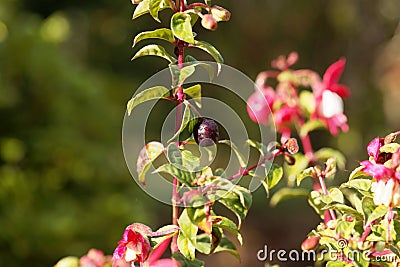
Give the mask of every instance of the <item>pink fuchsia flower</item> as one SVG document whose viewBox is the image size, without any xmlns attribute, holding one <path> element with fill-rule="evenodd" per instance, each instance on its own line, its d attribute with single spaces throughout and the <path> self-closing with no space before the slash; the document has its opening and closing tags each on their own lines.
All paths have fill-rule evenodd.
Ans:
<svg viewBox="0 0 400 267">
<path fill-rule="evenodd" d="M 82 267 L 102 267 L 108 265 L 106 264 L 111 264 L 112 260 L 111 256 L 105 256 L 103 252 L 99 250 L 95 249 L 90 249 L 88 253 L 80 258 L 79 262 L 79 266 Z"/>
<path fill-rule="evenodd" d="M 339 129 L 344 132 L 348 131 L 347 118 L 343 111 L 343 98 L 348 97 L 350 92 L 346 86 L 338 83 L 345 66 L 346 60 L 343 58 L 337 61 L 330 66 L 329 66 L 324 75 L 321 83 L 317 84 L 314 88 L 314 92 L 316 101 L 316 108 L 314 116 L 322 120 L 332 135 L 336 135 L 339 133 Z"/>
<path fill-rule="evenodd" d="M 275 100 L 275 92 L 272 88 L 268 87 L 259 87 L 262 89 L 257 89 L 249 98 L 247 102 L 247 110 L 250 117 L 254 122 L 259 123 L 266 125 L 268 124 L 272 106 Z"/>
<path fill-rule="evenodd" d="M 129 263 L 133 267 L 135 262 L 137 262 L 142 266 L 148 256 L 151 249 L 150 243 L 148 237 L 152 234 L 152 230 L 148 227 L 142 224 L 132 224 L 127 227 L 122 235 L 122 239 L 118 242 L 118 246 L 115 250 L 113 254 L 113 267 L 121 267 L 120 263 L 123 262 Z"/>
</svg>

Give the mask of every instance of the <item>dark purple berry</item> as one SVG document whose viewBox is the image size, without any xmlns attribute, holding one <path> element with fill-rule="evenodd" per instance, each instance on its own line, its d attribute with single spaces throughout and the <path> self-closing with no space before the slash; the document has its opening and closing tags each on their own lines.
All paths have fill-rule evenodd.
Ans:
<svg viewBox="0 0 400 267">
<path fill-rule="evenodd" d="M 194 138 L 197 144 L 204 147 L 207 146 L 211 146 L 216 143 L 219 139 L 219 131 L 217 123 L 213 120 L 212 119 L 200 118 L 196 125 L 194 126 L 193 131 Z"/>
</svg>

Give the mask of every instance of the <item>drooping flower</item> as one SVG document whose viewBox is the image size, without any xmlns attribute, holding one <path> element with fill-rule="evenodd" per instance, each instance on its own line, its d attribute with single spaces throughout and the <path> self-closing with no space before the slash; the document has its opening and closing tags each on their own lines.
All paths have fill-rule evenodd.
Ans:
<svg viewBox="0 0 400 267">
<path fill-rule="evenodd" d="M 373 177 L 371 186 L 371 190 L 374 194 L 373 200 L 376 205 L 384 205 L 390 207 L 396 207 L 400 206 L 400 174 L 399 167 L 400 149 L 393 153 L 389 153 L 381 152 L 381 147 L 386 143 L 384 138 L 375 137 L 369 144 L 367 150 L 371 160 L 366 160 L 359 163 L 364 167 L 362 170 Z"/>
<path fill-rule="evenodd" d="M 137 262 L 142 265 L 147 258 L 151 249 L 150 243 L 148 237 L 152 232 L 150 228 L 141 224 L 132 224 L 127 227 L 122 235 L 122 239 L 118 242 L 118 246 L 115 250 L 113 254 L 113 267 L 120 267 L 119 262 L 124 261 L 128 263 L 133 267 L 135 262 Z"/>
<path fill-rule="evenodd" d="M 339 133 L 339 129 L 344 132 L 348 131 L 347 118 L 343 111 L 343 98 L 348 97 L 350 92 L 346 86 L 338 83 L 344 69 L 346 61 L 343 57 L 337 61 L 330 66 L 329 66 L 324 75 L 322 81 L 313 88 L 316 104 L 316 109 L 313 117 L 319 119 L 325 123 L 325 125 L 329 130 L 332 135 L 336 135 Z"/>
</svg>

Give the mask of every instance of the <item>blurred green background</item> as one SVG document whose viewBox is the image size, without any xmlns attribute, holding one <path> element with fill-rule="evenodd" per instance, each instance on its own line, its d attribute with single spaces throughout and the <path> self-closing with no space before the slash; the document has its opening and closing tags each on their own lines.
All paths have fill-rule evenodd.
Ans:
<svg viewBox="0 0 400 267">
<path fill-rule="evenodd" d="M 153 29 L 159 26 L 148 15 L 131 22 L 133 7 L 129 0 L 107 0 L 89 1 L 67 0 L 0 0 L 0 266 L 53 266 L 58 259 L 67 255 L 81 256 L 94 247 L 111 254 L 125 226 L 136 220 L 155 228 L 169 222 L 170 207 L 145 195 L 138 187 L 130 175 L 124 161 L 121 144 L 121 131 L 126 102 L 143 81 L 167 65 L 159 58 L 144 58 L 130 63 L 132 38 L 140 31 Z M 334 139 L 322 131 L 312 136 L 316 147 L 329 145 L 340 148 L 348 158 L 347 170 L 351 170 L 359 160 L 366 158 L 365 147 L 372 137 L 400 129 L 400 42 L 396 30 L 400 16 L 400 2 L 396 0 L 330 0 L 324 1 L 266 0 L 214 1 L 232 11 L 232 20 L 228 23 L 221 23 L 217 32 L 206 32 L 196 26 L 200 38 L 214 44 L 223 54 L 226 62 L 254 79 L 258 72 L 267 68 L 271 59 L 296 50 L 301 57 L 297 67 L 313 68 L 322 74 L 327 66 L 342 56 L 347 57 L 347 67 L 341 81 L 351 87 L 352 97 L 345 102 L 351 131 Z M 221 254 L 207 258 L 208 266 L 264 266 L 256 257 L 256 252 L 266 244 L 272 249 L 298 248 L 308 232 L 319 220 L 304 199 L 285 202 L 271 209 L 261 189 L 255 195 L 254 205 L 243 228 L 245 246 L 241 248 L 242 262 L 238 263 L 231 255 Z M 281 263 L 281 266 L 305 266 L 307 263 Z"/>
</svg>

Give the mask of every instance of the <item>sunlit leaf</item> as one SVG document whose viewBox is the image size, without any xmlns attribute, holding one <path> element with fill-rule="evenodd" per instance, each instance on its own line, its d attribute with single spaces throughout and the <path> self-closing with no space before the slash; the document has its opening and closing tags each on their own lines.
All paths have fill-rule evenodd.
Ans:
<svg viewBox="0 0 400 267">
<path fill-rule="evenodd" d="M 266 174 L 268 188 L 271 189 L 277 185 L 282 178 L 283 176 L 283 168 L 280 166 L 276 164 L 273 164 L 269 170 L 267 168 L 265 169 L 267 173 Z"/>
<path fill-rule="evenodd" d="M 346 214 L 354 217 L 358 219 L 362 219 L 363 218 L 362 214 L 353 208 L 344 204 L 338 203 L 333 203 L 335 204 L 331 204 L 324 207 L 323 210 L 326 210 L 333 209 L 342 213 L 342 214 Z"/>
<path fill-rule="evenodd" d="M 146 39 L 161 39 L 167 41 L 171 43 L 174 43 L 175 41 L 174 35 L 170 29 L 162 28 L 152 31 L 148 31 L 139 33 L 134 39 L 133 46 L 134 46 L 139 42 Z"/>
<path fill-rule="evenodd" d="M 308 177 L 312 177 L 312 172 L 313 174 L 314 168 L 312 167 L 310 167 L 301 172 L 297 175 L 297 186 L 299 186 L 304 179 Z"/>
<path fill-rule="evenodd" d="M 364 216 L 364 220 L 367 221 L 370 216 L 373 212 L 375 210 L 376 206 L 374 203 L 373 198 L 369 197 L 364 197 L 362 200 L 362 209 Z"/>
<path fill-rule="evenodd" d="M 384 216 L 388 213 L 389 208 L 387 206 L 381 205 L 375 208 L 369 216 L 367 221 L 366 224 L 367 225 L 371 224 L 374 221 Z"/>
<path fill-rule="evenodd" d="M 148 170 L 155 159 L 163 153 L 164 149 L 164 145 L 158 142 L 150 142 L 143 147 L 139 154 L 137 162 L 137 166 L 138 178 L 141 183 L 145 184 L 145 175 Z"/>
<path fill-rule="evenodd" d="M 164 164 L 155 170 L 154 173 L 166 173 L 172 176 L 177 178 L 180 182 L 190 187 L 195 177 L 195 173 L 184 170 L 183 169 L 178 167 L 171 164 Z"/>
<path fill-rule="evenodd" d="M 160 86 L 156 86 L 142 91 L 136 95 L 128 102 L 127 107 L 128 116 L 129 116 L 134 108 L 138 105 L 142 103 L 150 100 L 159 99 L 167 99 L 165 98 L 169 95 L 169 91 L 166 87 Z"/>
<path fill-rule="evenodd" d="M 179 250 L 186 258 L 190 260 L 195 260 L 196 238 L 198 227 L 190 221 L 189 217 L 188 216 L 186 208 L 181 214 L 178 221 L 181 230 L 179 231 L 178 240 L 178 246 Z"/>
<path fill-rule="evenodd" d="M 203 41 L 194 41 L 194 45 L 193 46 L 198 48 L 206 52 L 212 56 L 214 60 L 218 63 L 218 73 L 220 73 L 221 69 L 221 65 L 224 61 L 222 56 L 218 50 L 215 47 L 208 43 Z"/>
<path fill-rule="evenodd" d="M 237 226 L 234 222 L 227 218 L 222 216 L 212 216 L 212 218 L 213 226 L 218 227 L 222 229 L 232 233 L 234 235 L 235 235 L 241 245 L 242 245 L 243 241 L 242 237 Z"/>
<path fill-rule="evenodd" d="M 199 83 L 188 88 L 184 88 L 183 92 L 192 99 L 193 99 L 196 105 L 200 108 L 201 108 L 201 86 Z"/>
<path fill-rule="evenodd" d="M 149 13 L 149 8 L 150 0 L 144 0 L 138 4 L 135 9 L 133 15 L 132 19 L 136 19 L 138 17 L 147 13 Z"/>
<path fill-rule="evenodd" d="M 142 48 L 136 53 L 132 59 L 133 60 L 143 56 L 156 56 L 161 57 L 167 60 L 171 63 L 177 62 L 176 61 L 176 59 L 167 52 L 163 47 L 159 45 L 151 44 L 152 45 L 148 45 Z"/>
<path fill-rule="evenodd" d="M 149 10 L 150 14 L 156 21 L 160 22 L 159 17 L 158 19 L 158 14 L 161 9 L 168 8 L 172 8 L 171 2 L 167 0 L 150 0 L 149 6 Z"/>
<path fill-rule="evenodd" d="M 195 42 L 192 30 L 191 20 L 191 16 L 190 15 L 183 12 L 177 12 L 172 16 L 171 21 L 171 29 L 173 33 L 177 38 L 186 42 L 192 44 Z"/>
<path fill-rule="evenodd" d="M 337 188 L 331 188 L 329 191 L 329 196 L 331 197 L 332 201 L 339 203 L 344 203 L 344 196 L 342 192 Z"/>
</svg>

